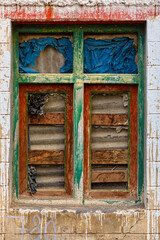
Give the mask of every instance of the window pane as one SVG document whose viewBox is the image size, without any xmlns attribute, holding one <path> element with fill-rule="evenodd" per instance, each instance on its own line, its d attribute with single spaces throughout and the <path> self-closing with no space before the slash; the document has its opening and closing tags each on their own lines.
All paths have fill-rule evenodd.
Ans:
<svg viewBox="0 0 160 240">
<path fill-rule="evenodd" d="M 28 129 L 28 167 L 29 177 L 36 181 L 35 188 L 36 190 L 41 189 L 64 189 L 65 185 L 65 175 L 64 173 L 65 157 L 65 99 L 66 97 L 64 93 L 28 93 L 28 123 L 29 121 Z M 29 188 L 32 192 L 32 185 L 30 180 Z M 31 170 L 34 170 L 35 174 L 34 175 L 30 175 Z"/>
<path fill-rule="evenodd" d="M 109 93 L 91 93 L 91 109 L 92 113 L 91 118 L 92 125 L 91 130 L 91 190 L 97 189 L 102 190 L 107 190 L 128 189 L 128 93 L 117 93 L 113 94 Z"/>
<path fill-rule="evenodd" d="M 68 35 L 32 35 L 24 34 L 19 36 L 19 72 L 22 73 L 72 73 L 73 71 L 73 48 L 72 44 L 73 40 L 72 36 Z"/>
<path fill-rule="evenodd" d="M 84 45 L 84 73 L 109 73 L 130 74 L 136 74 L 138 73 L 137 52 L 137 35 L 135 34 L 125 34 L 121 35 L 87 35 L 85 36 Z"/>
</svg>

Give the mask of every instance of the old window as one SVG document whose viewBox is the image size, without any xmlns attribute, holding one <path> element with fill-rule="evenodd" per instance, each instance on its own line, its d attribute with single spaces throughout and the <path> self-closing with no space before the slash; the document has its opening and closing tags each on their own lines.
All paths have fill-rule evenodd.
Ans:
<svg viewBox="0 0 160 240">
<path fill-rule="evenodd" d="M 19 192 L 20 194 L 28 192 L 40 196 L 66 196 L 72 195 L 73 173 L 73 142 L 72 138 L 73 134 L 72 128 L 73 124 L 73 90 L 71 85 L 34 85 L 28 84 L 30 85 L 20 85 L 19 90 L 19 95 L 20 99 L 19 102 L 20 128 L 19 132 L 20 140 L 19 163 L 19 179 L 20 177 L 19 186 Z M 28 181 L 26 182 L 27 177 L 28 177 Z"/>
<path fill-rule="evenodd" d="M 137 118 L 138 117 L 137 110 L 137 86 L 127 85 L 86 85 L 85 88 L 84 98 L 85 126 L 85 150 L 84 154 L 85 182 L 84 189 L 85 197 L 92 198 L 111 198 L 115 197 L 120 198 L 135 198 L 137 194 Z M 87 148 L 89 144 L 90 148 Z"/>
<path fill-rule="evenodd" d="M 94 201 L 107 204 L 111 199 L 124 201 L 129 199 L 135 202 L 141 201 L 143 186 L 143 147 L 144 125 L 144 41 L 143 26 L 90 25 L 48 26 L 38 25 L 22 26 L 16 25 L 14 29 L 13 44 L 13 80 L 14 128 L 13 132 L 14 152 L 14 183 L 17 197 L 24 197 L 28 194 L 31 199 L 38 198 L 69 199 L 74 199 L 83 204 Z"/>
</svg>

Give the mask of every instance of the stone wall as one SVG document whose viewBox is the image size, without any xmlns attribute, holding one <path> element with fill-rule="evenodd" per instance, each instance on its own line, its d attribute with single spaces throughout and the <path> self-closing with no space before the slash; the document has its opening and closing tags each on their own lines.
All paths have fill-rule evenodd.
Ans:
<svg viewBox="0 0 160 240">
<path fill-rule="evenodd" d="M 83 240 L 119 240 L 123 239 L 138 240 L 155 240 L 160 239 L 160 18 L 150 14 L 142 17 L 147 21 L 146 28 L 146 79 L 145 83 L 146 91 L 146 111 L 145 115 L 146 125 L 146 135 L 145 142 L 146 146 L 145 159 L 146 174 L 145 191 L 145 207 L 123 207 L 113 206 L 100 208 L 91 206 L 81 207 L 72 206 L 74 207 L 45 205 L 40 202 L 35 206 L 30 203 L 26 204 L 13 202 L 11 194 L 12 182 L 12 145 L 10 141 L 12 117 L 12 107 L 11 102 L 12 84 L 11 73 L 12 69 L 11 60 L 11 21 L 14 21 L 14 17 L 11 11 L 1 15 L 0 26 L 0 217 L 0 240 L 19 240 L 44 239 Z M 61 5 L 73 5 L 77 4 L 86 5 L 107 4 L 140 5 L 144 4 L 153 7 L 155 3 L 159 5 L 160 1 L 142 1 L 134 0 L 117 1 L 111 0 L 91 1 L 77 0 L 64 1 L 60 0 L 54 1 L 43 0 L 23 1 L 9 0 L 11 1 L 0 1 L 1 5 L 23 4 L 21 5 L 31 4 L 44 5 L 42 4 Z M 30 15 L 26 15 L 20 14 L 21 9 L 19 7 L 19 19 L 28 20 Z M 42 16 L 40 15 L 32 18 L 41 20 Z M 89 11 L 94 11 L 91 6 Z M 71 20 L 75 19 L 70 14 Z"/>
</svg>

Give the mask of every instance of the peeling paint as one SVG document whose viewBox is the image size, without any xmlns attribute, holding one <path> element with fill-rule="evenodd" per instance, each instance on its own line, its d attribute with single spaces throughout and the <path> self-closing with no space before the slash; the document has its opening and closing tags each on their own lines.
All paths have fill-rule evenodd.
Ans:
<svg viewBox="0 0 160 240">
<path fill-rule="evenodd" d="M 0 18 L 8 18 L 14 20 L 23 20 L 27 21 L 32 20 L 37 20 L 41 21 L 45 20 L 64 21 L 68 21 L 70 22 L 79 20 L 80 21 L 92 21 L 121 20 L 128 21 L 135 20 L 140 21 L 146 20 L 154 16 L 155 16 L 155 5 L 143 6 L 127 6 L 123 5 L 97 6 L 91 7 L 87 6 L 75 5 L 73 6 L 67 6 L 63 7 L 53 6 L 50 7 L 46 6 L 12 6 L 14 7 L 8 6 L 0 6 Z"/>
<path fill-rule="evenodd" d="M 46 5 L 51 6 L 58 6 L 62 7 L 66 6 L 81 5 L 91 6 L 102 5 L 113 5 L 120 4 L 128 6 L 131 5 L 145 6 L 146 5 L 154 5 L 156 1 L 152 0 L 65 0 L 67 1 L 61 0 L 21 0 L 1 0 L 0 3 L 0 5 L 5 6 L 12 6 L 16 5 L 23 6 L 30 6 L 28 5 L 35 6 L 42 6 Z"/>
<path fill-rule="evenodd" d="M 159 75 L 160 69 L 159 65 L 160 33 L 157 29 L 160 24 L 159 20 L 151 20 L 147 26 L 148 33 L 146 42 L 149 49 L 148 54 L 148 69 L 146 85 L 148 107 L 147 108 L 147 152 L 145 162 L 147 162 L 147 182 L 146 186 L 148 202 L 146 208 L 134 209 L 129 209 L 125 206 L 123 211 L 118 208 L 114 210 L 107 205 L 101 210 L 96 205 L 96 201 L 91 205 L 89 201 L 83 210 L 79 207 L 82 201 L 70 200 L 47 200 L 47 202 L 40 200 L 35 200 L 37 203 L 27 200 L 11 201 L 14 206 L 10 206 L 10 196 L 11 192 L 9 155 L 10 149 L 10 82 L 11 63 L 10 59 L 11 51 L 10 47 L 11 35 L 11 21 L 6 19 L 0 20 L 0 50 L 1 54 L 0 59 L 1 64 L 0 69 L 0 213 L 1 217 L 0 222 L 0 238 L 5 239 L 15 239 L 15 234 L 20 237 L 20 231 L 16 228 L 21 228 L 21 223 L 18 218 L 16 220 L 7 218 L 7 216 L 17 216 L 24 217 L 25 228 L 30 230 L 25 230 L 24 238 L 29 239 L 30 233 L 38 222 L 31 222 L 36 214 L 40 219 L 40 232 L 45 233 L 45 227 L 50 220 L 53 219 L 56 227 L 57 239 L 85 239 L 89 240 L 94 239 L 129 239 L 148 240 L 159 239 L 160 233 L 160 151 L 160 126 L 159 122 L 160 116 L 160 98 Z M 83 20 L 144 20 L 151 16 L 154 17 L 155 11 L 154 5 L 156 1 L 148 0 L 143 1 L 121 0 L 98 0 L 81 0 L 77 1 L 73 0 L 64 1 L 60 0 L 54 1 L 45 0 L 43 1 L 37 0 L 21 1 L 11 0 L 4 1 L 0 0 L 0 16 L 13 19 L 26 20 L 36 19 L 43 20 L 49 19 L 60 20 L 74 20 L 78 19 Z M 74 196 L 82 197 L 83 187 L 83 177 L 82 170 L 83 166 L 79 164 L 78 159 L 83 157 L 79 152 L 75 152 L 77 160 L 75 167 L 75 171 L 79 171 L 78 177 L 75 181 L 76 192 Z M 75 124 L 76 128 L 76 144 L 79 144 L 79 150 L 83 147 L 80 143 L 83 138 L 83 109 L 76 105 L 78 114 Z M 83 98 L 83 90 L 79 84 L 75 90 L 76 97 Z M 15 138 L 15 145 L 17 148 L 18 130 L 18 123 L 16 123 Z M 47 230 L 51 229 L 52 239 L 55 235 L 55 230 L 50 223 Z M 97 81 L 104 81 L 101 75 Z M 69 76 L 70 82 L 73 77 Z M 36 76 L 35 81 L 39 82 Z M 2 5 L 9 6 L 4 8 Z M 157 0 L 156 4 L 160 4 Z M 22 209 L 19 205 L 23 205 Z M 140 7 L 143 6 L 143 11 Z M 92 210 L 96 207 L 97 210 Z M 54 7 L 50 8 L 49 5 Z M 35 235 L 35 238 L 39 236 Z"/>
</svg>

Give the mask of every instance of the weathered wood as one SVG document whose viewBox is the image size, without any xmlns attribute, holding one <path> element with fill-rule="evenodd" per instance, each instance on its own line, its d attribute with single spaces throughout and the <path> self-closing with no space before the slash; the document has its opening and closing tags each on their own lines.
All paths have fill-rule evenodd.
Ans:
<svg viewBox="0 0 160 240">
<path fill-rule="evenodd" d="M 27 164 L 26 160 L 27 150 L 27 138 L 28 140 L 27 133 L 27 127 L 26 104 L 27 106 L 26 97 L 26 93 L 23 87 L 21 86 L 20 85 L 19 92 L 19 192 L 20 194 L 26 191 L 27 185 L 27 180 L 26 182 L 27 176 Z"/>
<path fill-rule="evenodd" d="M 30 150 L 28 153 L 28 164 L 64 164 L 64 151 L 60 150 L 62 151 L 53 151 L 37 150 Z"/>
<path fill-rule="evenodd" d="M 138 131 L 137 126 L 137 107 L 138 103 L 137 102 L 138 98 L 137 96 L 138 90 L 137 86 L 129 85 L 102 85 L 94 84 L 90 85 L 85 84 L 84 95 L 84 117 L 85 115 L 84 122 L 84 127 L 85 125 L 84 132 L 85 137 L 84 140 L 84 197 L 87 198 L 105 199 L 110 198 L 124 198 L 135 199 L 137 196 L 137 135 Z M 91 115 L 90 108 L 91 110 L 90 101 L 90 95 L 91 91 L 94 92 L 107 92 L 107 93 L 111 92 L 111 94 L 121 92 L 128 93 L 130 96 L 130 101 L 128 102 L 130 111 L 130 115 L 128 118 L 130 123 L 129 142 L 128 146 L 130 154 L 130 159 L 128 159 L 129 169 L 129 176 L 127 176 L 126 181 L 128 184 L 128 189 L 127 191 L 123 189 L 120 191 L 114 190 L 116 189 L 110 190 L 102 190 L 98 189 L 94 190 L 91 189 L 90 174 L 90 142 L 91 138 L 90 133 L 90 119 Z M 103 164 L 102 162 L 97 164 Z M 107 149 L 102 148 L 106 151 Z M 126 150 L 128 149 L 123 149 Z M 111 183 L 111 178 L 110 181 Z"/>
<path fill-rule="evenodd" d="M 73 87 L 72 85 L 62 84 L 64 85 L 56 84 L 26 84 L 24 85 L 20 85 L 20 97 L 21 101 L 19 110 L 20 118 L 20 143 L 19 166 L 19 193 L 22 194 L 22 193 L 27 191 L 28 187 L 27 186 L 27 164 L 26 159 L 28 148 L 27 124 L 27 120 L 26 111 L 27 105 L 26 101 L 28 92 L 48 92 L 46 91 L 53 92 L 66 92 L 67 97 L 66 100 L 66 153 L 65 184 L 66 192 L 62 191 L 60 192 L 61 196 L 68 194 L 71 195 L 73 194 Z M 57 191 L 53 191 L 53 196 L 58 196 L 59 193 Z M 45 193 L 46 195 L 51 193 L 47 192 L 49 193 Z"/>
<path fill-rule="evenodd" d="M 92 114 L 92 125 L 108 125 L 108 126 L 112 125 L 116 126 L 121 125 L 128 125 L 128 115 L 126 114 Z"/>
<path fill-rule="evenodd" d="M 127 182 L 128 178 L 128 171 L 126 170 L 114 170 L 110 171 L 92 171 L 91 180 L 92 183 L 100 183 L 107 182 L 105 183 L 110 182 Z"/>
<path fill-rule="evenodd" d="M 131 93 L 130 108 L 130 177 L 129 181 L 131 190 L 132 188 L 132 193 L 138 194 L 137 193 L 137 172 L 138 174 L 137 167 L 137 153 L 138 143 L 140 140 L 140 138 L 138 142 L 138 86 L 133 86 L 132 89 Z"/>
<path fill-rule="evenodd" d="M 83 103 L 82 105 L 83 99 L 83 95 L 84 87 L 82 83 L 77 83 L 79 84 L 74 84 L 74 189 L 75 187 L 74 196 L 76 198 L 83 198 L 83 188 L 81 183 L 83 182 L 83 124 L 84 126 L 83 119 Z"/>
<path fill-rule="evenodd" d="M 37 189 L 37 191 L 33 196 L 32 194 L 32 198 L 45 199 L 50 199 L 51 196 L 51 200 L 54 196 L 54 199 L 58 198 L 58 200 L 60 196 L 61 199 L 71 198 L 71 195 L 67 193 L 64 189 L 57 189 L 53 190 L 45 189 Z M 28 191 L 27 191 L 22 194 L 20 195 L 24 198 L 30 198 L 31 196 L 30 192 Z"/>
<path fill-rule="evenodd" d="M 59 189 L 54 190 L 42 189 L 38 189 L 36 195 L 35 193 L 35 197 L 38 196 L 43 196 L 41 197 L 45 196 L 44 197 L 48 196 L 59 197 L 64 197 L 66 196 L 67 198 L 70 197 L 65 190 L 61 189 L 57 190 Z"/>
<path fill-rule="evenodd" d="M 91 153 L 91 164 L 128 164 L 128 149 L 116 149 L 112 150 L 92 150 Z"/>
<path fill-rule="evenodd" d="M 109 199 L 111 200 L 116 199 L 120 200 L 118 199 L 128 199 L 132 200 L 131 199 L 135 200 L 136 198 L 135 193 L 132 192 L 128 190 L 128 191 L 121 190 L 119 191 L 115 191 L 114 189 L 112 190 L 93 190 L 91 191 L 89 197 L 87 198 L 94 199 Z"/>
<path fill-rule="evenodd" d="M 28 118 L 28 123 L 31 124 L 52 124 L 63 125 L 65 122 L 65 117 L 64 113 L 46 113 L 45 116 L 33 115 L 29 115 Z"/>
<path fill-rule="evenodd" d="M 83 167 L 84 173 L 83 171 L 84 176 L 83 187 L 84 193 L 84 197 L 88 198 L 89 197 L 90 187 L 91 186 L 90 181 L 90 136 L 91 138 L 90 133 L 90 90 L 89 85 L 86 85 L 84 89 L 84 163 Z"/>
</svg>

